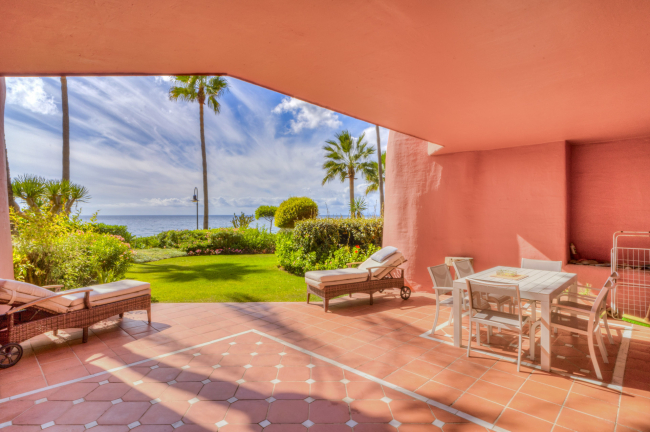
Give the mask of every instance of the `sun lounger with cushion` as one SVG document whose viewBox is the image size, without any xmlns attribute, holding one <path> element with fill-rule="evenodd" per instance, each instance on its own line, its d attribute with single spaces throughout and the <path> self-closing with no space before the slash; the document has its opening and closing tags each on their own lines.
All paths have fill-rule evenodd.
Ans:
<svg viewBox="0 0 650 432">
<path fill-rule="evenodd" d="M 12 367 L 21 359 L 23 350 L 20 343 L 46 332 L 69 328 L 83 328 L 83 343 L 88 341 L 88 328 L 95 323 L 116 315 L 122 317 L 125 312 L 146 309 L 149 323 L 151 323 L 151 299 L 149 283 L 130 280 L 125 280 L 55 293 L 43 287 L 12 280 L 0 279 L 0 304 L 8 305 L 12 308 L 0 317 L 0 368 Z"/>
<path fill-rule="evenodd" d="M 368 293 L 370 297 L 370 304 L 373 305 L 373 293 L 382 292 L 386 289 L 396 288 L 400 289 L 400 295 L 405 300 L 409 298 L 411 293 L 410 288 L 404 285 L 403 269 L 397 267 L 406 261 L 401 253 L 395 247 L 384 247 L 364 262 L 348 263 L 346 269 L 312 271 L 305 273 L 305 281 L 307 285 L 307 303 L 309 303 L 311 294 L 317 295 L 323 299 L 324 312 L 328 312 L 329 299 L 347 294 L 351 296 L 354 293 Z M 360 265 L 354 269 L 352 265 Z"/>
</svg>

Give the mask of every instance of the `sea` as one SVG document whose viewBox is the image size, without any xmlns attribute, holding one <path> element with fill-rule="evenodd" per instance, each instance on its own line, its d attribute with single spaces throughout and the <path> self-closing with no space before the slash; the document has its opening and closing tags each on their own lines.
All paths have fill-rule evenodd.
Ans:
<svg viewBox="0 0 650 432">
<path fill-rule="evenodd" d="M 98 215 L 97 222 L 113 225 L 123 225 L 127 226 L 129 232 L 139 237 L 150 236 L 169 230 L 192 230 L 197 229 L 197 221 L 196 216 L 174 215 L 126 215 L 122 216 L 114 215 Z M 233 215 L 209 215 L 209 228 L 232 227 Z M 251 227 L 259 226 L 269 229 L 269 222 L 263 219 L 253 221 Z M 198 226 L 200 230 L 203 226 L 203 217 L 199 215 Z M 82 214 L 81 218 L 86 221 L 90 220 L 91 216 Z M 277 232 L 278 228 L 273 225 L 272 232 Z"/>
</svg>

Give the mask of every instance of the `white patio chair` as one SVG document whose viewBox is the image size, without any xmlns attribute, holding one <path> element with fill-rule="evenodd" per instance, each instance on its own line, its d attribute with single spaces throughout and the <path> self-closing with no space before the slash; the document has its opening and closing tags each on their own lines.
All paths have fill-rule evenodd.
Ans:
<svg viewBox="0 0 650 432">
<path fill-rule="evenodd" d="M 551 305 L 552 310 L 550 320 L 550 326 L 554 329 L 560 329 L 587 336 L 590 355 L 597 377 L 602 380 L 602 375 L 596 357 L 593 341 L 595 335 L 604 363 L 609 363 L 604 345 L 600 328 L 600 319 L 605 307 L 603 303 L 615 281 L 614 273 L 608 279 L 596 298 L 588 314 L 588 318 L 584 319 L 574 316 L 562 314 L 561 311 L 566 311 L 570 313 L 580 313 L 584 314 L 585 310 L 554 304 Z M 540 321 L 532 323 L 530 333 L 532 339 L 536 330 L 540 326 Z M 535 357 L 535 349 L 534 340 L 531 339 L 531 352 L 533 361 Z"/>
<path fill-rule="evenodd" d="M 475 274 L 471 260 L 467 259 L 465 260 L 461 260 L 453 261 L 453 264 L 457 278 L 464 278 Z M 507 304 L 509 305 L 509 313 L 513 313 L 513 304 L 512 297 L 508 296 L 493 296 L 487 295 L 487 300 L 488 302 L 496 304 L 497 310 L 503 311 L 503 306 Z"/>
<path fill-rule="evenodd" d="M 444 300 L 440 301 L 440 295 L 450 294 L 453 290 L 453 280 L 449 268 L 445 263 L 427 268 L 431 277 L 436 298 L 436 313 L 432 330 L 432 335 L 435 333 L 439 317 L 440 306 L 450 306 L 451 308 L 450 315 L 446 325 L 452 324 L 454 310 L 453 305 L 453 297 L 450 297 Z M 462 307 L 464 311 L 469 303 L 463 291 L 463 299 L 464 299 Z M 489 304 L 484 300 L 480 300 L 483 308 L 489 308 Z"/>
<path fill-rule="evenodd" d="M 560 306 L 564 309 L 570 311 L 574 314 L 583 315 L 590 315 L 594 303 L 598 297 L 594 296 L 564 292 L 556 298 L 556 304 Z M 610 292 L 607 292 L 602 300 L 602 312 L 601 316 L 608 338 L 608 342 L 610 345 L 615 344 L 608 325 L 608 316 L 606 308 L 607 304 L 607 298 Z M 614 272 L 610 276 L 608 280 L 612 279 L 612 284 L 615 283 L 618 278 L 618 273 Z M 578 287 L 586 288 L 590 290 L 600 292 L 602 289 L 595 288 L 578 285 Z M 568 300 L 562 300 L 562 298 L 568 298 Z M 584 302 L 580 304 L 577 300 Z"/>
<path fill-rule="evenodd" d="M 530 316 L 522 316 L 522 311 L 520 307 L 516 308 L 517 314 L 487 309 L 481 309 L 475 302 L 470 302 L 469 307 L 469 334 L 467 352 L 467 356 L 470 357 L 471 349 L 472 327 L 472 323 L 476 323 L 477 341 L 480 347 L 480 325 L 492 326 L 517 332 L 519 338 L 517 364 L 517 371 L 520 372 L 522 337 L 524 325 L 528 322 Z M 466 278 L 466 285 L 469 297 L 474 299 L 474 290 L 482 292 L 486 292 L 498 296 L 513 296 L 518 306 L 521 302 L 519 288 L 519 284 L 508 284 L 494 283 L 477 280 L 470 278 Z"/>
</svg>

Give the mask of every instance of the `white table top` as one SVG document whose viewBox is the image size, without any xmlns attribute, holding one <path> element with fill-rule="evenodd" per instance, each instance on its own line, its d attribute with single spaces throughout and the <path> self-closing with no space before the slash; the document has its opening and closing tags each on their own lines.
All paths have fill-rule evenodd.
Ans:
<svg viewBox="0 0 650 432">
<path fill-rule="evenodd" d="M 472 279 L 478 279 L 491 282 L 519 284 L 520 293 L 521 299 L 538 300 L 544 300 L 548 301 L 553 298 L 575 282 L 577 275 L 573 273 L 558 272 L 501 266 L 499 266 L 477 273 L 471 276 Z M 529 275 L 528 277 L 517 281 L 489 276 L 501 269 L 515 270 L 520 274 L 525 274 Z M 467 286 L 464 278 L 454 280 L 454 288 L 463 289 Z"/>
</svg>

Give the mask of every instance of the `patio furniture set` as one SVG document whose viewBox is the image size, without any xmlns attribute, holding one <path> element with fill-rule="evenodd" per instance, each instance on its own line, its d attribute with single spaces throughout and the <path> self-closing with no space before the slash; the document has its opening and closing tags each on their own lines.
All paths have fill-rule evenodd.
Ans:
<svg viewBox="0 0 650 432">
<path fill-rule="evenodd" d="M 606 330 L 609 344 L 613 342 L 607 319 L 606 305 L 609 292 L 614 287 L 618 274 L 613 272 L 601 290 L 590 288 L 592 292 L 597 291 L 597 296 L 578 294 L 577 274 L 562 272 L 562 261 L 535 260 L 523 258 L 520 268 L 498 266 L 475 274 L 471 259 L 454 260 L 453 265 L 457 279 L 453 280 L 447 263 L 427 268 L 431 277 L 436 298 L 436 310 L 432 334 L 437 330 L 441 306 L 452 306 L 446 325 L 454 324 L 454 345 L 460 347 L 462 339 L 462 317 L 469 316 L 469 341 L 475 336 L 479 347 L 481 326 L 487 328 L 488 345 L 494 328 L 510 330 L 518 335 L 517 371 L 520 369 L 522 340 L 527 326 L 527 335 L 530 339 L 530 359 L 535 360 L 535 332 L 540 328 L 541 362 L 542 371 L 550 371 L 551 331 L 563 330 L 587 336 L 590 355 L 597 377 L 603 379 L 596 357 L 594 343 L 595 339 L 604 363 L 609 363 L 601 333 L 601 325 Z M 404 283 L 403 270 L 398 266 L 406 261 L 401 253 L 394 247 L 385 247 L 362 263 L 349 263 L 346 269 L 306 272 L 307 304 L 312 293 L 323 298 L 324 312 L 328 311 L 329 299 L 347 294 L 366 293 L 370 295 L 370 304 L 373 305 L 373 293 L 397 287 L 404 301 L 410 297 L 411 291 Z M 467 351 L 470 356 L 472 343 L 468 342 Z M 443 300 L 440 295 L 453 294 Z M 538 318 L 538 304 L 542 310 Z"/>
</svg>

